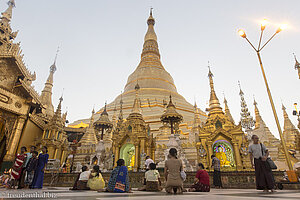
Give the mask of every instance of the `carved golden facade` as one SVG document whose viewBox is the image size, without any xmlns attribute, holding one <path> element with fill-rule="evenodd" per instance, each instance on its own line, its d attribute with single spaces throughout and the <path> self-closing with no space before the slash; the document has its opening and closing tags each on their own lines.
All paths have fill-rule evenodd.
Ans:
<svg viewBox="0 0 300 200">
<path fill-rule="evenodd" d="M 49 159 L 58 159 L 63 163 L 66 159 L 68 151 L 68 147 L 69 145 L 68 143 L 66 134 L 64 130 L 65 122 L 65 116 L 62 115 L 61 110 L 62 98 L 61 96 L 58 107 L 49 123 L 46 125 L 43 134 L 42 140 L 41 142 L 43 146 L 47 146 L 48 148 Z"/>
<path fill-rule="evenodd" d="M 223 112 L 218 99 L 214 90 L 213 75 L 209 69 L 209 76 L 211 92 L 210 95 L 209 108 L 206 110 L 209 112 L 207 120 L 203 126 L 199 130 L 199 142 L 197 142 L 198 162 L 202 162 L 206 167 L 211 167 L 211 155 L 215 155 L 216 157 L 220 159 L 221 165 L 221 170 L 248 170 L 251 168 L 250 163 L 248 152 L 248 143 L 240 125 L 235 125 L 232 119 L 229 115 L 229 109 L 226 101 L 226 109 L 227 115 Z"/>
<path fill-rule="evenodd" d="M 18 32 L 13 32 L 10 25 L 12 15 L 13 7 L 15 7 L 15 0 L 9 0 L 7 10 L 3 12 L 0 21 L 0 119 L 2 128 L 0 132 L 0 142 L 1 146 L 0 153 L 1 154 L 0 165 L 4 154 L 2 169 L 9 168 L 21 146 L 31 147 L 29 145 L 36 145 L 40 150 L 42 143 L 41 142 L 45 126 L 49 122 L 54 113 L 52 103 L 52 96 L 53 76 L 55 64 L 51 67 L 52 71 L 50 74 L 41 96 L 36 92 L 32 86 L 32 82 L 36 79 L 36 74 L 29 72 L 23 61 L 23 56 L 20 44 L 14 42 Z M 57 152 L 56 158 L 57 156 L 61 152 Z"/>
<path fill-rule="evenodd" d="M 113 143 L 112 142 L 113 152 L 115 157 L 115 161 L 119 158 L 125 159 L 125 164 L 130 168 L 129 169 L 135 171 L 139 169 L 144 167 L 145 156 L 148 155 L 155 161 L 155 143 L 153 139 L 153 134 L 150 133 L 150 128 L 148 124 L 144 120 L 140 110 L 140 100 L 137 96 L 138 96 L 139 85 L 135 87 L 136 91 L 136 98 L 135 98 L 132 111 L 126 119 L 127 120 L 123 120 L 122 114 L 122 110 L 121 110 L 117 126 L 113 133 L 112 139 Z M 116 161 L 114 164 L 116 165 Z"/>
</svg>

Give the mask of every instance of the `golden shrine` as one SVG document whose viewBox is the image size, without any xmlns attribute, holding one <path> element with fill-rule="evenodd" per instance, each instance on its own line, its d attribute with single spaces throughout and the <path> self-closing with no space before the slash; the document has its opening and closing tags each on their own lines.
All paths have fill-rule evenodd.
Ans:
<svg viewBox="0 0 300 200">
<path fill-rule="evenodd" d="M 248 142 L 242 129 L 241 125 L 235 125 L 231 116 L 229 109 L 227 105 L 227 101 L 225 100 L 227 114 L 224 113 L 221 107 L 218 99 L 214 90 L 213 75 L 209 68 L 208 78 L 209 76 L 210 86 L 211 92 L 210 93 L 209 108 L 207 108 L 208 113 L 208 117 L 206 123 L 200 128 L 199 133 L 199 142 L 197 142 L 198 161 L 203 163 L 207 167 L 211 168 L 211 155 L 215 155 L 220 161 L 221 166 L 221 170 L 230 170 L 234 171 L 247 170 L 251 169 L 250 163 L 250 159 L 247 151 Z"/>
</svg>

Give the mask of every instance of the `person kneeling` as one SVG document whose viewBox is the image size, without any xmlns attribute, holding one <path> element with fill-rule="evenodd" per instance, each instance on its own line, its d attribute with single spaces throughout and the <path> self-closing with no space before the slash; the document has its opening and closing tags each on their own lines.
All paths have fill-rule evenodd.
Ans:
<svg viewBox="0 0 300 200">
<path fill-rule="evenodd" d="M 106 191 L 109 192 L 122 193 L 126 192 L 130 193 L 131 192 L 130 185 L 129 181 L 128 170 L 126 166 L 124 166 L 125 162 L 123 159 L 119 159 L 117 162 L 117 167 L 115 167 L 111 174 Z"/>
<path fill-rule="evenodd" d="M 206 170 L 204 170 L 204 165 L 201 163 L 198 164 L 198 169 L 194 182 L 194 184 L 189 191 L 194 192 L 208 192 L 210 191 L 209 176 Z"/>
<path fill-rule="evenodd" d="M 87 186 L 92 190 L 102 190 L 104 188 L 105 184 L 104 180 L 102 176 L 98 165 L 95 165 L 93 168 L 93 169 L 89 177 L 89 179 L 87 183 Z"/>
<path fill-rule="evenodd" d="M 158 171 L 157 169 L 156 171 L 156 164 L 154 163 L 150 163 L 149 165 L 149 169 L 145 174 L 146 185 L 139 189 L 141 191 L 161 191 L 162 189 L 161 184 L 160 175 Z"/>
</svg>

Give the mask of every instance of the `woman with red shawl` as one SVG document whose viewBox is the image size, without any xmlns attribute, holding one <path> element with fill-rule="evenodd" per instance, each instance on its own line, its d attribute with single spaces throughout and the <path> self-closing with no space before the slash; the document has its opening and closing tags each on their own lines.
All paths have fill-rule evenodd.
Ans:
<svg viewBox="0 0 300 200">
<path fill-rule="evenodd" d="M 13 166 L 11 170 L 12 186 L 13 190 L 15 188 L 17 181 L 19 181 L 20 178 L 23 165 L 24 165 L 27 158 L 27 154 L 25 154 L 26 150 L 27 150 L 26 147 L 21 147 L 21 153 L 17 155 Z"/>
<path fill-rule="evenodd" d="M 209 176 L 206 170 L 204 170 L 204 165 L 201 163 L 199 163 L 198 166 L 198 170 L 196 175 L 194 184 L 189 191 L 192 192 L 208 192 L 210 191 Z"/>
</svg>

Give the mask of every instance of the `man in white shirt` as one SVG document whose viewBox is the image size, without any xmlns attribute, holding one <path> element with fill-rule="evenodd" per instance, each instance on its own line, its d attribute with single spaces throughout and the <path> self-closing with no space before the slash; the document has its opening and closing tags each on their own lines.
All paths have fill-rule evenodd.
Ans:
<svg viewBox="0 0 300 200">
<path fill-rule="evenodd" d="M 149 157 L 151 156 L 146 156 L 145 166 L 146 170 L 149 170 L 149 167 L 150 163 L 154 163 L 154 161 Z"/>
<path fill-rule="evenodd" d="M 90 173 L 90 171 L 89 171 L 87 166 L 83 166 L 82 168 L 82 172 L 78 176 L 74 184 L 73 188 L 70 188 L 70 190 L 88 190 L 89 188 L 87 187 L 87 183 L 89 179 Z"/>
<path fill-rule="evenodd" d="M 252 136 L 253 144 L 249 145 L 250 160 L 253 168 L 255 168 L 256 182 L 256 186 L 258 190 L 264 190 L 264 192 L 268 192 L 268 190 L 271 190 L 271 192 L 274 192 L 274 180 L 273 178 L 271 169 L 269 165 L 266 161 L 269 155 L 268 149 L 263 144 L 259 142 L 259 138 L 256 134 Z"/>
</svg>

